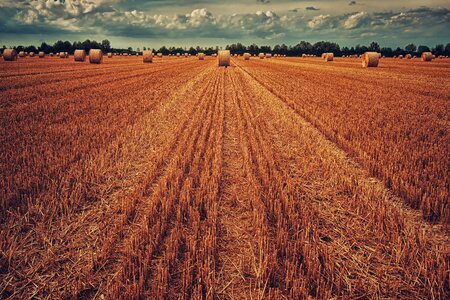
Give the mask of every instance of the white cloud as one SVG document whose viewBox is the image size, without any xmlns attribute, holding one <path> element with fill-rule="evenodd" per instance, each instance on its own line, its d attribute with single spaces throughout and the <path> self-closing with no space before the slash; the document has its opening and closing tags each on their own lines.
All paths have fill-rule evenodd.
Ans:
<svg viewBox="0 0 450 300">
<path fill-rule="evenodd" d="M 308 23 L 308 27 L 312 29 L 320 28 L 321 27 L 325 25 L 323 24 L 326 24 L 328 19 L 330 18 L 330 15 L 320 15 L 316 16 L 311 20 Z"/>
<path fill-rule="evenodd" d="M 368 16 L 368 14 L 367 13 L 362 11 L 362 12 L 357 13 L 352 15 L 347 18 L 343 24 L 343 27 L 346 29 L 352 29 L 358 27 Z"/>
</svg>

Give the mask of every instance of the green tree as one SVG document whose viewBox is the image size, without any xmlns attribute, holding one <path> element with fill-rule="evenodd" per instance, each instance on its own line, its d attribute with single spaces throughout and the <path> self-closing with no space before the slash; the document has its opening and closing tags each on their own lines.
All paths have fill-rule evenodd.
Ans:
<svg viewBox="0 0 450 300">
<path fill-rule="evenodd" d="M 415 52 L 417 49 L 416 45 L 411 43 L 412 44 L 407 44 L 409 45 L 405 46 L 405 51 L 411 54 Z"/>
<path fill-rule="evenodd" d="M 445 55 L 450 55 L 450 43 L 446 44 L 446 45 L 444 49 Z"/>
<path fill-rule="evenodd" d="M 380 46 L 377 42 L 373 42 L 369 45 L 368 49 L 369 51 L 374 52 L 380 52 L 381 50 Z"/>
<path fill-rule="evenodd" d="M 110 42 L 110 41 L 106 39 L 102 41 L 101 44 L 101 49 L 105 52 L 110 52 L 111 47 Z"/>
<path fill-rule="evenodd" d="M 435 46 L 432 50 L 432 52 L 436 55 L 444 55 L 445 51 L 445 48 L 443 44 L 439 44 Z"/>
<path fill-rule="evenodd" d="M 430 52 L 430 48 L 428 46 L 420 45 L 417 50 L 417 51 L 420 55 L 424 52 Z"/>
</svg>

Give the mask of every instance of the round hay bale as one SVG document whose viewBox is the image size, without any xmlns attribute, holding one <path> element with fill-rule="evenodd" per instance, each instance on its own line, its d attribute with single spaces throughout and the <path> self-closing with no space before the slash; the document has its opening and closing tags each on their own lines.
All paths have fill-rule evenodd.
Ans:
<svg viewBox="0 0 450 300">
<path fill-rule="evenodd" d="M 432 55 L 432 59 L 435 59 L 437 57 L 434 55 Z"/>
<path fill-rule="evenodd" d="M 163 54 L 161 53 L 157 53 L 157 57 L 159 58 L 162 58 L 163 56 Z"/>
<path fill-rule="evenodd" d="M 34 52 L 30 52 L 29 55 L 30 57 L 34 57 L 35 55 L 35 53 Z"/>
<path fill-rule="evenodd" d="M 3 53 L 3 57 L 4 61 L 16 61 L 17 59 L 17 53 L 15 49 L 4 49 Z"/>
<path fill-rule="evenodd" d="M 429 62 L 432 61 L 433 57 L 432 53 L 430 52 L 423 52 L 421 56 L 421 60 L 425 62 Z"/>
<path fill-rule="evenodd" d="M 334 54 L 332 53 L 326 53 L 324 60 L 327 62 L 335 60 L 334 59 Z"/>
<path fill-rule="evenodd" d="M 322 53 L 321 58 L 325 60 L 327 53 Z"/>
<path fill-rule="evenodd" d="M 244 60 L 250 60 L 251 54 L 249 53 L 244 53 L 243 58 L 244 56 Z"/>
<path fill-rule="evenodd" d="M 48 54 L 52 57 L 55 55 L 53 54 L 55 53 L 51 52 Z"/>
<path fill-rule="evenodd" d="M 84 50 L 77 49 L 76 51 L 75 49 L 74 56 L 74 61 L 79 62 L 84 62 L 86 58 L 86 51 Z"/>
<path fill-rule="evenodd" d="M 408 54 L 406 55 L 405 56 L 406 59 L 411 59 L 412 57 L 412 55 L 410 54 Z"/>
<path fill-rule="evenodd" d="M 260 59 L 264 59 L 265 58 L 265 54 L 263 53 L 259 53 L 259 55 L 258 55 Z"/>
<path fill-rule="evenodd" d="M 212 56 L 213 57 L 217 57 L 217 53 L 213 53 Z"/>
<path fill-rule="evenodd" d="M 64 52 L 65 58 L 69 58 L 69 53 L 68 52 Z"/>
<path fill-rule="evenodd" d="M 302 54 L 302 58 L 306 58 L 308 56 L 306 54 Z"/>
<path fill-rule="evenodd" d="M 272 57 L 272 54 L 269 53 L 268 55 L 267 53 L 265 57 L 268 59 Z"/>
<path fill-rule="evenodd" d="M 92 64 L 101 64 L 103 61 L 103 54 L 101 49 L 91 49 L 89 52 L 89 62 Z"/>
<path fill-rule="evenodd" d="M 110 58 L 114 57 L 113 56 L 113 55 L 110 51 L 108 54 L 107 52 L 107 57 Z"/>
<path fill-rule="evenodd" d="M 45 56 L 45 52 L 41 51 L 38 53 L 38 57 L 40 58 L 44 58 Z"/>
<path fill-rule="evenodd" d="M 219 68 L 221 66 L 227 67 L 230 66 L 231 55 L 229 50 L 220 50 L 218 54 L 218 64 Z"/>
<path fill-rule="evenodd" d="M 198 59 L 200 60 L 204 60 L 205 58 L 205 54 L 203 53 L 198 53 Z"/>
<path fill-rule="evenodd" d="M 64 52 L 60 52 L 59 55 L 60 58 L 65 58 L 65 53 Z"/>
<path fill-rule="evenodd" d="M 146 63 L 152 63 L 153 61 L 153 54 L 151 50 L 145 50 L 147 51 L 143 51 L 143 62 Z"/>
<path fill-rule="evenodd" d="M 27 52 L 25 52 L 25 56 L 28 56 L 29 53 Z"/>
<path fill-rule="evenodd" d="M 176 53 L 176 56 L 179 57 L 180 57 L 181 54 L 180 53 Z"/>
<path fill-rule="evenodd" d="M 371 67 L 378 67 L 379 61 L 379 56 L 377 52 L 367 52 L 363 54 L 362 59 L 362 65 L 364 68 Z"/>
<path fill-rule="evenodd" d="M 403 59 L 405 57 L 402 55 L 400 55 L 399 54 L 398 59 Z"/>
</svg>

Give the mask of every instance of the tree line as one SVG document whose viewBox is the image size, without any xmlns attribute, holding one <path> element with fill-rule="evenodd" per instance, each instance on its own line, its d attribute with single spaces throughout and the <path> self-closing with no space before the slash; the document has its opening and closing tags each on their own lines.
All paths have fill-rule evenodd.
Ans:
<svg viewBox="0 0 450 300">
<path fill-rule="evenodd" d="M 226 46 L 225 49 L 230 50 L 231 54 L 237 54 L 241 55 L 246 52 L 254 55 L 260 53 L 269 53 L 290 56 L 299 56 L 304 54 L 315 55 L 320 55 L 325 52 L 333 52 L 336 56 L 347 55 L 362 54 L 368 51 L 378 52 L 387 57 L 409 54 L 416 55 L 421 55 L 421 53 L 430 51 L 437 55 L 450 55 L 450 43 L 445 44 L 438 44 L 431 48 L 425 45 L 421 45 L 417 46 L 411 43 L 402 48 L 381 47 L 378 42 L 373 42 L 368 45 L 358 45 L 350 47 L 345 46 L 341 47 L 337 43 L 326 41 L 322 41 L 312 44 L 306 41 L 302 41 L 297 44 L 289 46 L 285 44 L 270 46 L 261 46 L 253 44 L 247 46 L 240 43 L 236 43 Z M 105 53 L 109 52 L 116 53 L 124 53 L 133 54 L 141 52 L 140 48 L 133 49 L 132 47 L 124 48 L 112 48 L 110 41 L 106 39 L 99 42 L 88 39 L 82 42 L 78 41 L 72 42 L 59 40 L 52 45 L 44 42 L 39 46 L 13 46 L 17 51 L 34 52 L 43 51 L 47 53 L 67 52 L 71 54 L 78 49 L 83 49 L 88 52 L 91 49 L 101 49 Z M 143 46 L 142 50 L 151 50 L 156 53 L 161 53 L 165 55 L 180 53 L 181 54 L 188 53 L 192 55 L 202 52 L 208 55 L 215 53 L 223 47 L 191 47 L 187 48 L 179 47 L 169 47 L 163 46 L 158 49 Z M 3 50 L 7 47 L 3 45 Z"/>
</svg>

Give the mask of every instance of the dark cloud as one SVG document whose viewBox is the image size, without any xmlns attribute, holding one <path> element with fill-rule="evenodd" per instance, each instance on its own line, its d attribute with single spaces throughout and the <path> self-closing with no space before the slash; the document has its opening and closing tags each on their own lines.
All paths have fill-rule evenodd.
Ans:
<svg viewBox="0 0 450 300">
<path fill-rule="evenodd" d="M 261 3 L 265 4 L 270 3 L 270 0 L 257 0 L 255 1 Z"/>
<path fill-rule="evenodd" d="M 317 11 L 321 9 L 311 6 L 304 8 L 309 11 Z"/>
<path fill-rule="evenodd" d="M 358 4 L 357 3 L 357 2 L 353 0 L 349 2 L 348 5 L 351 6 Z"/>
<path fill-rule="evenodd" d="M 0 0 L 0 34 L 15 34 L 19 41 L 22 34 L 45 36 L 49 35 L 61 37 L 77 34 L 81 38 L 95 35 L 116 38 L 191 40 L 196 44 L 196 39 L 221 39 L 234 41 L 253 42 L 262 40 L 288 42 L 297 41 L 299 37 L 315 39 L 345 39 L 352 40 L 369 38 L 376 39 L 415 41 L 419 37 L 428 37 L 442 43 L 450 40 L 449 26 L 450 22 L 450 10 L 443 8 L 420 7 L 408 10 L 375 12 L 359 11 L 343 14 L 327 12 L 323 14 L 313 13 L 319 9 L 312 6 L 305 8 L 311 12 L 307 14 L 297 13 L 299 9 L 287 9 L 283 12 L 261 11 L 249 13 L 222 14 L 203 8 L 189 9 L 185 14 L 159 14 L 146 10 L 121 8 L 116 0 L 55 1 L 49 0 L 22 1 Z M 163 3 L 155 0 L 150 3 Z"/>
</svg>

